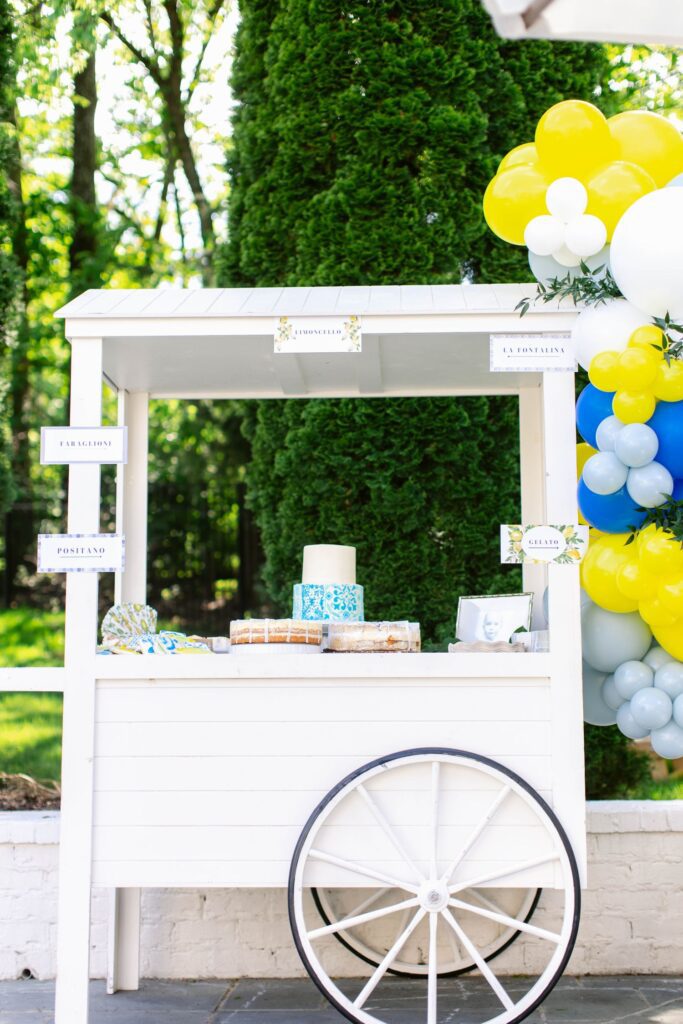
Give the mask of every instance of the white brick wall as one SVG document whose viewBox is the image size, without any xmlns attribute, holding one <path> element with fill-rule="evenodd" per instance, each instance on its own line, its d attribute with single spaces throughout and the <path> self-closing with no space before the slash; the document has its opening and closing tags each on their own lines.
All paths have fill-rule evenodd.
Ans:
<svg viewBox="0 0 683 1024">
<path fill-rule="evenodd" d="M 581 930 L 568 973 L 632 973 L 683 974 L 683 802 L 596 802 L 588 805 L 589 853 L 589 889 L 584 894 Z M 146 890 L 142 896 L 142 976 L 171 978 L 290 977 L 303 974 L 289 931 L 285 894 L 282 890 Z M 37 978 L 53 978 L 55 967 L 57 856 L 59 814 L 54 812 L 0 812 L 0 979 L 18 978 L 28 968 Z M 107 893 L 96 889 L 92 900 L 91 969 L 93 977 L 103 977 L 106 969 Z M 332 973 L 350 973 L 347 956 L 330 940 L 328 967 Z M 515 943 L 505 955 L 510 972 L 532 966 Z"/>
</svg>

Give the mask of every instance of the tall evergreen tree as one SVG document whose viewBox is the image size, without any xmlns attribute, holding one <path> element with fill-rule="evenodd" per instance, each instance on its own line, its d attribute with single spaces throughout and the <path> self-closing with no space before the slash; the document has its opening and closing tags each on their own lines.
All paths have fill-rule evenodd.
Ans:
<svg viewBox="0 0 683 1024">
<path fill-rule="evenodd" d="M 233 79 L 237 100 L 230 164 L 229 242 L 223 254 L 222 281 L 237 285 L 303 285 L 427 283 L 530 279 L 523 254 L 497 241 L 485 227 L 481 210 L 482 195 L 501 155 L 532 136 L 536 120 L 548 105 L 568 95 L 592 98 L 607 68 L 603 52 L 597 47 L 503 42 L 496 37 L 479 0 L 350 0 L 341 7 L 330 0 L 243 0 Z M 501 569 L 496 549 L 497 523 L 519 519 L 517 409 L 514 399 L 459 399 L 260 403 L 247 426 L 254 450 L 247 481 L 265 552 L 264 579 L 276 609 L 287 613 L 304 543 L 338 541 L 357 545 L 369 616 L 421 619 L 428 642 L 442 642 L 452 633 L 457 594 L 517 588 L 516 570 Z"/>
</svg>

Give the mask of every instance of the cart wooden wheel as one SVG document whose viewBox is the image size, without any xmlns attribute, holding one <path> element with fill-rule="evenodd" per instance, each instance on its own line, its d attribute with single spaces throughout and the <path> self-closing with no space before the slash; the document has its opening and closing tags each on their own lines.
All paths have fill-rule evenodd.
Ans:
<svg viewBox="0 0 683 1024">
<path fill-rule="evenodd" d="M 461 898 L 489 908 L 514 919 L 516 925 L 507 925 L 483 916 L 479 921 L 480 940 L 478 946 L 481 956 L 488 962 L 503 952 L 522 934 L 516 922 L 530 922 L 543 890 L 533 887 L 529 888 L 485 889 L 467 889 L 462 892 Z M 351 889 L 312 888 L 311 893 L 318 912 L 326 925 L 356 916 L 372 908 L 388 907 L 402 900 L 400 889 L 381 888 L 368 893 Z M 337 930 L 332 933 L 337 941 L 362 961 L 378 967 L 391 945 L 391 933 L 387 931 L 386 922 L 380 917 L 347 930 Z M 428 921 L 424 918 L 404 945 L 387 973 L 411 976 L 427 976 Z M 458 942 L 454 932 L 450 929 L 442 939 L 450 947 L 439 957 L 438 974 L 441 978 L 458 976 L 476 969 L 476 962 Z"/>
<path fill-rule="evenodd" d="M 514 1024 L 529 1015 L 555 986 L 571 954 L 578 929 L 580 902 L 578 868 L 566 834 L 551 808 L 524 780 L 498 763 L 477 754 L 444 748 L 422 748 L 394 753 L 367 764 L 345 778 L 326 795 L 306 823 L 294 852 L 289 879 L 289 913 L 295 944 L 310 977 L 334 1007 L 356 1024 L 391 1024 L 402 1019 L 391 989 L 398 981 L 389 974 L 419 926 L 426 922 L 425 972 L 410 997 L 410 1020 L 439 1024 L 456 1018 L 464 1023 Z M 333 980 L 323 965 L 330 936 L 384 920 L 393 936 L 386 953 L 367 978 Z M 522 932 L 518 944 L 524 968 L 510 978 L 498 976 L 485 957 L 486 940 L 481 938 L 481 921 Z M 306 890 L 338 884 L 340 888 L 365 888 L 365 906 L 356 905 L 353 914 L 321 926 L 313 901 L 305 897 Z M 552 896 L 534 924 L 508 913 L 498 894 L 537 879 L 541 868 Z M 473 995 L 460 983 L 440 978 L 439 967 L 453 961 L 456 955 L 470 957 L 481 975 L 481 990 Z M 386 906 L 376 892 L 397 892 L 398 900 Z"/>
</svg>

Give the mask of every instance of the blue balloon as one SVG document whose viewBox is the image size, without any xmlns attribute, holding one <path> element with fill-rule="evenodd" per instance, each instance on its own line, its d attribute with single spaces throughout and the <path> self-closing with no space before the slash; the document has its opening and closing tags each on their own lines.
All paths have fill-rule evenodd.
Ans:
<svg viewBox="0 0 683 1024">
<path fill-rule="evenodd" d="M 674 481 L 674 490 L 672 496 L 673 500 L 679 501 L 683 500 L 683 479 L 679 479 Z"/>
<path fill-rule="evenodd" d="M 613 415 L 612 404 L 614 393 L 601 391 L 595 388 L 592 384 L 588 384 L 581 393 L 577 402 L 576 409 L 577 428 L 584 440 L 593 447 L 597 449 L 596 431 L 601 422 L 606 418 Z M 677 475 L 683 476 L 683 472 Z"/>
<path fill-rule="evenodd" d="M 656 460 L 666 467 L 675 479 L 683 477 L 683 401 L 673 402 L 660 401 L 648 424 L 657 434 L 659 441 L 659 447 Z"/>
<path fill-rule="evenodd" d="M 582 515 L 589 524 L 602 532 L 611 533 L 621 533 L 628 532 L 630 528 L 639 526 L 645 518 L 646 511 L 638 512 L 638 507 L 629 496 L 626 486 L 611 494 L 601 495 L 592 492 L 581 477 L 578 487 L 578 502 Z"/>
</svg>

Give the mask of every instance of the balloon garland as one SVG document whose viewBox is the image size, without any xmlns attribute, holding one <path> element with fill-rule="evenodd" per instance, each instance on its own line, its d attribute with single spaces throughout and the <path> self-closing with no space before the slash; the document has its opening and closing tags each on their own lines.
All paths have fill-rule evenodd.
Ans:
<svg viewBox="0 0 683 1024">
<path fill-rule="evenodd" d="M 582 611 L 585 717 L 595 725 L 615 724 L 630 738 L 650 737 L 654 749 L 665 758 L 683 757 L 683 325 L 683 232 L 683 139 L 672 122 L 647 111 L 625 112 L 607 120 L 593 104 L 569 99 L 550 108 L 539 120 L 534 138 L 505 155 L 482 200 L 490 230 L 507 242 L 528 247 L 530 264 L 543 297 L 570 296 L 583 303 L 572 333 L 578 363 L 588 372 L 589 382 L 577 401 L 577 429 L 584 442 L 577 444 L 578 500 L 581 520 L 592 527 L 590 545 L 580 569 L 586 598 Z"/>
</svg>

